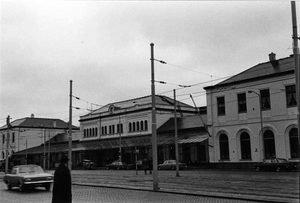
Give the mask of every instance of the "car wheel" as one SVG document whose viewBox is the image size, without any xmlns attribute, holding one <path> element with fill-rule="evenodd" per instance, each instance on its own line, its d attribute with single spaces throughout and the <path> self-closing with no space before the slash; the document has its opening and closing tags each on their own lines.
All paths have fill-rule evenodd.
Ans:
<svg viewBox="0 0 300 203">
<path fill-rule="evenodd" d="M 109 170 L 111 168 L 107 167 L 106 166 L 106 170 Z"/>
<path fill-rule="evenodd" d="M 276 172 L 280 172 L 281 170 L 280 166 L 279 168 L 278 166 L 276 169 Z"/>
<path fill-rule="evenodd" d="M 44 186 L 46 191 L 49 191 L 50 190 L 50 186 L 52 185 L 49 184 L 45 184 L 45 186 Z"/>
<path fill-rule="evenodd" d="M 158 170 L 161 170 L 161 167 L 158 167 Z"/>
<path fill-rule="evenodd" d="M 175 170 L 175 167 L 171 167 L 171 170 Z"/>
<path fill-rule="evenodd" d="M 8 183 L 10 182 L 5 183 L 7 184 L 7 189 L 10 190 L 12 189 L 12 186 Z"/>
<path fill-rule="evenodd" d="M 18 187 L 19 185 L 19 190 L 20 192 L 24 192 L 25 191 L 25 187 L 21 181 L 19 181 Z"/>
<path fill-rule="evenodd" d="M 261 170 L 260 167 L 256 167 L 255 170 L 258 172 Z"/>
<path fill-rule="evenodd" d="M 117 167 L 117 170 L 120 170 L 120 167 Z"/>
</svg>

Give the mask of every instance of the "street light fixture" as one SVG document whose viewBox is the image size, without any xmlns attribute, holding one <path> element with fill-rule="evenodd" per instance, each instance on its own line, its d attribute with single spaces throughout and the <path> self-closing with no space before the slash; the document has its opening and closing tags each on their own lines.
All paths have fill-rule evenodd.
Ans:
<svg viewBox="0 0 300 203">
<path fill-rule="evenodd" d="M 261 132 L 262 136 L 263 134 L 263 124 L 262 115 L 262 111 L 261 104 L 262 106 L 261 101 L 261 95 L 258 93 L 254 91 L 250 90 L 249 89 L 248 93 L 252 93 L 256 94 L 259 98 L 259 104 L 260 118 Z"/>
</svg>

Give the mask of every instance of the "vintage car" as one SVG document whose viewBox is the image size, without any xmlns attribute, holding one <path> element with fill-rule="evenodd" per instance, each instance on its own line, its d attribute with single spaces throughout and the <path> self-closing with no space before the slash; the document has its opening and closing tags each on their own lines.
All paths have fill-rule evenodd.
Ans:
<svg viewBox="0 0 300 203">
<path fill-rule="evenodd" d="M 115 161 L 110 164 L 106 164 L 105 168 L 108 170 L 112 169 L 114 170 L 127 169 L 127 165 L 123 162 L 119 161 Z"/>
<path fill-rule="evenodd" d="M 12 168 L 11 171 L 4 176 L 3 179 L 9 190 L 10 190 L 14 187 L 18 187 L 20 191 L 24 191 L 26 189 L 37 187 L 44 187 L 47 191 L 50 190 L 51 185 L 53 182 L 53 175 L 49 173 L 46 173 L 40 166 L 36 165 L 17 165 Z"/>
<path fill-rule="evenodd" d="M 281 158 L 277 158 L 273 157 L 273 158 L 263 160 L 263 162 L 255 164 L 254 165 L 254 169 L 257 171 L 265 170 L 266 171 L 278 171 L 276 172 L 283 171 L 292 171 L 297 169 L 297 163 L 290 162 L 285 159 Z"/>
<path fill-rule="evenodd" d="M 84 168 L 85 169 L 90 169 L 94 168 L 94 162 L 93 162 L 90 160 L 85 159 L 85 161 L 84 159 L 82 164 Z"/>
<path fill-rule="evenodd" d="M 165 160 L 163 164 L 159 164 L 158 166 L 158 170 L 176 170 L 176 160 Z M 187 168 L 187 165 L 184 163 L 180 163 L 179 161 L 178 165 L 180 170 L 183 170 Z"/>
</svg>

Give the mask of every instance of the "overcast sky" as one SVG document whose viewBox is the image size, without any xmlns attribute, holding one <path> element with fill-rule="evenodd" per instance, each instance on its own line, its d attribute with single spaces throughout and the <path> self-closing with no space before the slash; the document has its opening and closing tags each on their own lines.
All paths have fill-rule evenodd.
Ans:
<svg viewBox="0 0 300 203">
<path fill-rule="evenodd" d="M 189 94 L 193 95 L 197 106 L 206 106 L 206 98 L 203 87 L 216 84 L 226 77 L 234 75 L 260 63 L 268 61 L 268 53 L 275 52 L 277 58 L 288 57 L 292 52 L 292 28 L 291 3 L 287 1 L 242 1 L 163 1 L 48 1 L 1 1 L 1 55 L 0 90 L 0 126 L 5 125 L 5 119 L 9 114 L 12 120 L 28 117 L 33 113 L 35 117 L 50 118 L 57 118 L 68 121 L 69 113 L 69 102 L 70 80 L 73 80 L 73 95 L 82 100 L 73 100 L 73 106 L 80 107 L 80 110 L 73 109 L 73 124 L 78 125 L 79 116 L 88 113 L 88 109 L 95 109 L 100 107 L 90 103 L 101 105 L 151 95 L 151 82 L 150 43 L 154 43 L 154 58 L 168 63 L 164 64 L 155 61 L 155 80 L 167 82 L 167 84 L 155 83 L 156 93 L 173 98 L 173 89 L 177 89 L 177 99 L 193 106 Z M 179 85 L 195 85 L 189 88 L 179 89 Z M 298 8 L 298 23 L 300 14 Z"/>
</svg>

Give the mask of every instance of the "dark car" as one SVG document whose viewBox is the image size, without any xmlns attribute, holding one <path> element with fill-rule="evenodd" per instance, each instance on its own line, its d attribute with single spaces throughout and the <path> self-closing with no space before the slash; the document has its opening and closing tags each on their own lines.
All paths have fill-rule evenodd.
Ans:
<svg viewBox="0 0 300 203">
<path fill-rule="evenodd" d="M 138 171 L 139 170 L 143 169 L 143 167 L 142 160 L 138 160 L 136 163 L 132 164 L 128 164 L 127 167 L 129 169 L 134 170 L 132 169 L 136 170 L 136 167 Z"/>
<path fill-rule="evenodd" d="M 257 171 L 265 170 L 266 171 L 278 171 L 276 172 L 283 171 L 292 171 L 297 169 L 297 163 L 290 162 L 285 159 L 281 158 L 272 158 L 270 159 L 266 159 L 261 163 L 254 164 L 254 169 Z"/>
<path fill-rule="evenodd" d="M 159 164 L 158 166 L 158 170 L 176 170 L 176 160 L 165 160 L 163 164 Z M 187 165 L 184 163 L 180 163 L 179 161 L 178 165 L 180 170 L 183 170 L 187 168 Z"/>
<path fill-rule="evenodd" d="M 123 162 L 119 161 L 115 161 L 110 164 L 108 164 L 105 166 L 107 170 L 113 169 L 114 170 L 127 169 L 127 165 Z"/>
<path fill-rule="evenodd" d="M 90 160 L 85 159 L 84 161 L 83 159 L 83 164 L 82 162 L 84 169 L 90 169 L 94 168 L 94 162 L 93 162 Z"/>
<path fill-rule="evenodd" d="M 13 187 L 18 187 L 20 191 L 24 191 L 26 189 L 37 187 L 44 187 L 47 191 L 50 190 L 51 185 L 53 182 L 53 175 L 49 173 L 46 173 L 40 166 L 36 165 L 18 165 L 13 167 L 11 171 L 2 178 L 10 191 Z"/>
</svg>

